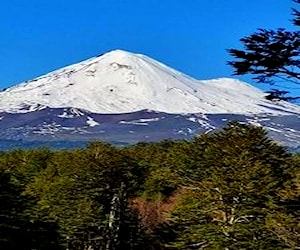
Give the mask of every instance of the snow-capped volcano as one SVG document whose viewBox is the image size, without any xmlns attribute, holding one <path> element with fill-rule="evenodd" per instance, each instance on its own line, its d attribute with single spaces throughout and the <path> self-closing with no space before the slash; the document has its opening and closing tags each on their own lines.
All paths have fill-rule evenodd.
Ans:
<svg viewBox="0 0 300 250">
<path fill-rule="evenodd" d="M 206 133 L 223 127 L 231 120 L 237 120 L 244 123 L 248 123 L 263 127 L 267 130 L 270 137 L 284 145 L 293 148 L 298 147 L 300 142 L 300 107 L 289 103 L 280 101 L 274 102 L 266 100 L 263 92 L 247 84 L 237 80 L 225 78 L 201 81 L 194 79 L 148 57 L 143 55 L 117 50 L 100 56 L 69 66 L 32 80 L 20 84 L 0 92 L 0 150 L 18 147 L 50 146 L 56 148 L 65 148 L 83 146 L 88 141 L 97 139 L 106 141 L 117 145 L 126 145 L 144 141 L 158 141 L 164 139 L 190 139 L 199 134 Z"/>
<path fill-rule="evenodd" d="M 224 78 L 212 80 L 200 81 L 192 78 L 146 56 L 127 52 L 119 50 L 115 50 L 103 55 L 61 69 L 27 82 L 25 82 L 0 92 L 0 112 L 24 113 L 41 109 L 46 107 L 57 108 L 73 107 L 96 113 L 126 113 L 141 110 L 151 110 L 169 113 L 229 113 L 240 114 L 263 113 L 274 114 L 290 112 L 300 113 L 300 107 L 282 101 L 279 105 L 265 99 L 263 92 L 245 83 L 232 79 Z"/>
</svg>

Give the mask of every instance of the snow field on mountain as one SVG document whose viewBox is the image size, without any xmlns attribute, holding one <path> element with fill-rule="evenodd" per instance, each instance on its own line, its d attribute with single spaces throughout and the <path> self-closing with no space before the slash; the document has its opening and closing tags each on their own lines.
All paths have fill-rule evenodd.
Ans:
<svg viewBox="0 0 300 250">
<path fill-rule="evenodd" d="M 123 51 L 117 50 L 61 69 L 27 82 L 19 84 L 0 93 L 0 111 L 15 113 L 23 113 L 41 109 L 45 107 L 58 108 L 72 107 L 96 113 L 128 113 L 145 109 L 169 113 L 220 113 L 249 114 L 266 113 L 275 115 L 293 113 L 300 114 L 300 107 L 285 102 L 275 103 L 264 99 L 265 94 L 260 90 L 240 81 L 228 78 L 200 81 L 192 78 L 146 56 Z"/>
</svg>

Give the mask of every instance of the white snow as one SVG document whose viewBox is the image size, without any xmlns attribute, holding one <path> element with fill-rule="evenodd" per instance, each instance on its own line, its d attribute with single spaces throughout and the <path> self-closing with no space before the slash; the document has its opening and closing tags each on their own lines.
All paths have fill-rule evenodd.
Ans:
<svg viewBox="0 0 300 250">
<path fill-rule="evenodd" d="M 65 118 L 67 119 L 76 117 L 81 116 L 82 116 L 85 114 L 79 110 L 75 108 L 71 108 L 69 109 L 64 109 L 63 114 L 58 115 L 59 118 Z"/>
<path fill-rule="evenodd" d="M 99 125 L 101 124 L 97 122 L 91 117 L 87 117 L 87 121 L 86 122 L 90 127 L 94 127 Z"/>
<path fill-rule="evenodd" d="M 143 123 L 148 122 L 153 122 L 158 121 L 161 119 L 159 118 L 151 118 L 147 119 L 140 119 L 136 121 Z"/>
<path fill-rule="evenodd" d="M 139 122 L 138 120 L 136 121 L 120 121 L 119 124 L 134 125 L 138 125 L 147 126 L 150 124 L 143 122 Z"/>
<path fill-rule="evenodd" d="M 281 133 L 284 131 L 270 127 L 265 126 L 266 129 L 268 130 L 277 132 Z"/>
<path fill-rule="evenodd" d="M 145 126 L 149 125 L 149 122 L 156 122 L 160 120 L 160 118 L 149 118 L 147 119 L 143 118 L 141 119 L 129 121 L 120 121 L 119 124 L 135 125 L 141 125 Z"/>
<path fill-rule="evenodd" d="M 243 82 L 228 78 L 200 81 L 190 77 L 144 55 L 117 50 L 61 69 L 40 77 L 28 82 L 19 84 L 4 91 L 0 92 L 0 111 L 13 112 L 29 112 L 47 107 L 56 108 L 66 108 L 71 107 L 97 113 L 124 113 L 142 110 L 150 110 L 171 113 L 224 113 L 247 114 L 267 113 L 276 115 L 291 112 L 300 114 L 300 107 L 286 102 L 280 102 L 280 105 L 266 100 L 263 92 Z M 67 118 L 68 113 L 61 114 Z"/>
<path fill-rule="evenodd" d="M 63 113 L 63 114 L 57 116 L 60 118 L 68 118 L 66 119 L 70 118 L 73 118 L 75 116 L 73 115 L 68 114 L 65 110 Z"/>
</svg>

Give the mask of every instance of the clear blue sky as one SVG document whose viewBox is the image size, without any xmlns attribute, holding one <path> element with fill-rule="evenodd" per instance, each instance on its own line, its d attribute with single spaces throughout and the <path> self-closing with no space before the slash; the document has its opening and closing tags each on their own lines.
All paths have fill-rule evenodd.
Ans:
<svg viewBox="0 0 300 250">
<path fill-rule="evenodd" d="M 121 49 L 145 54 L 198 79 L 207 79 L 221 77 L 230 77 L 232 72 L 226 61 L 230 59 L 225 49 L 240 47 L 239 39 L 254 32 L 258 27 L 271 28 L 283 27 L 292 28 L 290 23 L 292 0 L 228 0 L 134 0 L 50 0 L 2 0 L 0 12 L 0 88 L 6 87 L 27 80 L 56 69 L 114 49 Z"/>
</svg>

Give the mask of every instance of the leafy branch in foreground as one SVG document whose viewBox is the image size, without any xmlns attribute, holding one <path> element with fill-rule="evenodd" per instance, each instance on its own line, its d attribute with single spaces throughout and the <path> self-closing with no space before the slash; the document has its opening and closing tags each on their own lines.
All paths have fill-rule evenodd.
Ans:
<svg viewBox="0 0 300 250">
<path fill-rule="evenodd" d="M 243 49 L 229 49 L 228 52 L 235 59 L 227 63 L 234 69 L 234 75 L 244 75 L 248 74 L 253 75 L 253 79 L 259 83 L 265 83 L 282 88 L 299 89 L 300 81 L 300 31 L 290 31 L 280 28 L 276 30 L 258 29 L 255 33 L 240 39 Z M 297 9 L 293 8 L 293 23 L 296 27 L 300 25 L 300 13 Z M 283 100 L 294 100 L 299 99 L 296 97 L 290 98 L 284 97 L 285 94 L 290 93 L 287 91 L 282 95 L 277 95 L 276 98 Z M 278 94 L 277 89 L 268 92 L 275 95 Z M 295 3 L 300 4 L 300 0 L 294 0 Z M 271 99 L 272 95 L 267 96 Z M 281 86 L 277 84 L 281 82 Z"/>
</svg>

